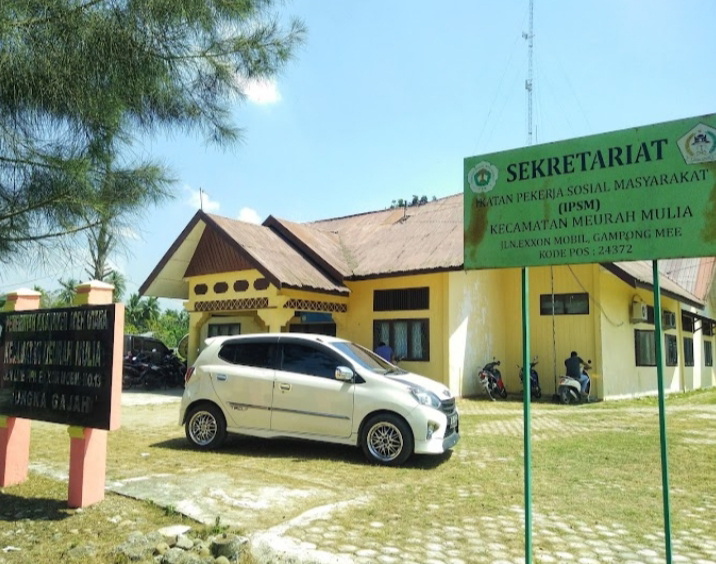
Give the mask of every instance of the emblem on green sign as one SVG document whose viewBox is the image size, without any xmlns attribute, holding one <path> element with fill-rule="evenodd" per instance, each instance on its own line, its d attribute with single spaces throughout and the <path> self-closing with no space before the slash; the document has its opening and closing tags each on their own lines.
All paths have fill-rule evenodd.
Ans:
<svg viewBox="0 0 716 564">
<path fill-rule="evenodd" d="M 494 187 L 497 181 L 498 175 L 498 171 L 496 167 L 487 161 L 481 161 L 472 168 L 468 174 L 468 178 L 471 190 L 475 193 L 485 193 L 491 191 Z"/>
<path fill-rule="evenodd" d="M 716 161 L 716 129 L 702 123 L 699 123 L 677 142 L 683 156 L 687 164 L 693 164 Z"/>
</svg>

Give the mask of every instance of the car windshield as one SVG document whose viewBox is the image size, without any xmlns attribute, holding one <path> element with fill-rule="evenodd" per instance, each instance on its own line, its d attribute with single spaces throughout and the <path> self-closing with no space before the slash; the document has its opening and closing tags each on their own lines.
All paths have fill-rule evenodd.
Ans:
<svg viewBox="0 0 716 564">
<path fill-rule="evenodd" d="M 336 342 L 332 345 L 341 352 L 350 358 L 356 363 L 367 369 L 379 374 L 388 374 L 405 373 L 405 371 L 388 362 L 378 355 L 366 348 L 351 342 Z"/>
</svg>

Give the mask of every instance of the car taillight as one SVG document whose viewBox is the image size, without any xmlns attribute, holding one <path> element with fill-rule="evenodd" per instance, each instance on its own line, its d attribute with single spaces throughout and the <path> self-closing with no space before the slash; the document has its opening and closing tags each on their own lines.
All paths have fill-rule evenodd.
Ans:
<svg viewBox="0 0 716 564">
<path fill-rule="evenodd" d="M 195 370 L 195 366 L 189 366 L 187 369 L 185 376 L 185 384 L 189 384 L 188 383 L 193 374 Z"/>
</svg>

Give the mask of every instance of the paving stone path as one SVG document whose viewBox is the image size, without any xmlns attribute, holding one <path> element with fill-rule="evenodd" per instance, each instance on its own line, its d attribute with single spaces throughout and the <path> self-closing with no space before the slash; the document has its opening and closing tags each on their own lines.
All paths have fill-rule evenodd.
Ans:
<svg viewBox="0 0 716 564">
<path fill-rule="evenodd" d="M 459 525 L 433 527 L 414 531 L 407 538 L 395 539 L 393 545 L 367 541 L 367 529 L 384 527 L 384 522 L 376 521 L 348 528 L 332 525 L 330 519 L 318 520 L 306 526 L 293 529 L 287 533 L 300 539 L 299 546 L 308 551 L 316 549 L 342 556 L 355 563 L 449 564 L 486 563 L 495 564 L 524 563 L 524 554 L 521 550 L 509 549 L 504 542 L 504 537 L 510 535 L 523 535 L 524 515 L 521 507 L 512 507 L 504 515 L 463 518 Z M 551 515 L 533 514 L 533 541 L 536 562 L 594 564 L 598 563 L 659 564 L 665 562 L 664 535 L 662 531 L 653 531 L 636 538 L 619 523 L 591 527 L 572 515 Z M 708 503 L 691 510 L 704 526 L 690 531 L 672 533 L 673 562 L 688 564 L 716 564 L 716 505 Z"/>
<path fill-rule="evenodd" d="M 399 564 L 458 564 L 479 563 L 502 564 L 525 562 L 523 549 L 510 548 L 503 539 L 524 534 L 524 514 L 521 506 L 506 507 L 501 514 L 466 517 L 449 525 L 431 522 L 431 512 L 441 510 L 440 504 L 425 506 L 425 528 L 411 531 L 407 536 L 387 542 L 378 542 L 372 532 L 387 526 L 388 521 L 378 519 L 365 523 L 355 523 L 349 528 L 333 524 L 330 515 L 289 528 L 283 534 L 294 538 L 303 551 L 315 550 L 335 555 L 340 562 Z M 665 562 L 664 531 L 659 529 L 638 534 L 618 522 L 591 526 L 577 515 L 533 513 L 533 542 L 535 562 L 589 564 L 603 563 L 652 564 Z M 714 496 L 704 500 L 701 505 L 677 512 L 682 521 L 695 524 L 690 530 L 672 530 L 673 563 L 694 564 L 716 564 L 716 486 Z M 519 436 L 523 434 L 522 414 L 512 406 L 486 403 L 468 407 L 461 413 L 495 416 L 494 420 L 471 426 L 467 432 L 474 434 L 491 433 Z M 556 439 L 565 429 L 564 412 L 542 412 L 533 416 L 531 430 L 534 441 Z M 489 450 L 470 450 L 458 445 L 450 463 L 465 463 L 478 470 L 494 469 L 501 459 L 490 456 Z M 618 421 L 569 422 L 571 431 L 586 432 L 602 429 L 613 431 L 619 429 Z M 674 407 L 675 412 L 688 412 L 690 417 L 712 420 L 716 419 L 716 405 Z M 698 444 L 713 444 L 716 440 L 711 430 L 694 430 L 686 441 Z M 619 412 L 622 416 L 655 418 L 655 410 L 651 408 L 620 408 Z M 484 495 L 478 481 L 473 488 L 458 488 L 457 500 L 465 500 Z M 606 487 L 619 488 L 619 484 L 602 484 Z M 521 458 L 521 451 L 513 455 Z M 595 495 L 600 494 L 595 485 Z"/>
<path fill-rule="evenodd" d="M 367 519 L 354 519 L 351 512 L 370 504 L 384 489 L 394 492 L 403 487 L 398 477 L 383 485 L 366 488 L 360 484 L 332 482 L 315 469 L 305 476 L 293 468 L 291 492 L 275 487 L 281 476 L 263 472 L 260 464 L 254 472 L 214 466 L 213 474 L 204 469 L 204 480 L 196 480 L 196 471 L 184 470 L 165 475 L 136 477 L 107 483 L 113 491 L 177 507 L 185 499 L 192 503 L 181 511 L 209 523 L 220 513 L 223 523 L 241 526 L 256 543 L 266 547 L 264 562 L 424 564 L 524 563 L 523 549 L 513 540 L 524 535 L 524 512 L 514 499 L 497 510 L 480 511 L 480 501 L 499 499 L 500 492 L 487 492 L 480 482 L 480 472 L 498 472 L 507 460 L 513 463 L 523 455 L 520 449 L 499 455 L 476 439 L 487 433 L 519 438 L 523 432 L 521 404 L 465 401 L 461 407 L 462 415 L 478 415 L 460 431 L 465 437 L 446 464 L 463 466 L 476 477 L 473 483 L 454 486 L 447 497 L 443 482 L 446 474 L 435 468 L 436 485 L 417 499 L 405 498 L 405 504 Z M 533 511 L 533 543 L 536 563 L 664 563 L 664 530 L 629 527 L 617 522 L 587 523 L 576 508 L 562 514 L 539 512 L 537 506 Z M 672 529 L 673 562 L 685 564 L 716 564 L 716 485 L 712 493 L 688 508 L 672 503 L 672 521 L 682 526 Z M 535 442 L 559 439 L 569 421 L 570 430 L 579 432 L 628 431 L 622 424 L 628 420 L 658 424 L 654 407 L 614 407 L 600 406 L 599 413 L 614 412 L 614 417 L 579 417 L 585 411 L 572 406 L 532 411 L 532 437 Z M 700 423 L 682 434 L 680 441 L 699 449 L 711 449 L 716 440 L 716 405 L 670 406 L 669 413 L 680 413 Z M 585 484 L 596 498 L 606 488 L 618 491 L 625 485 L 606 481 Z M 399 539 L 388 536 L 394 523 L 416 513 L 419 517 L 403 524 Z M 156 413 L 175 427 L 175 405 Z M 58 477 L 56 468 L 36 462 L 33 470 Z M 452 507 L 464 503 L 475 503 L 475 511 L 453 514 Z M 296 517 L 282 523 L 281 514 L 270 514 L 280 506 Z M 129 397 L 128 417 L 132 406 L 152 399 L 148 396 Z M 713 475 L 698 475 L 693 480 L 715 480 Z M 654 487 L 653 496 L 661 496 L 660 488 Z M 672 499 L 681 493 L 672 489 Z M 251 464 L 251 454 L 244 463 Z"/>
</svg>

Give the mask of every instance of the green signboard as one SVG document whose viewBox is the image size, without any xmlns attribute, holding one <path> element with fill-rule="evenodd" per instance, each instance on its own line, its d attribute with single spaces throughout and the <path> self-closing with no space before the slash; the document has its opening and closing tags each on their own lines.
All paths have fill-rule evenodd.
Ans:
<svg viewBox="0 0 716 564">
<path fill-rule="evenodd" d="M 474 269 L 711 256 L 716 254 L 716 114 L 698 117 L 469 158 L 464 162 L 464 189 L 465 269 Z"/>
</svg>

